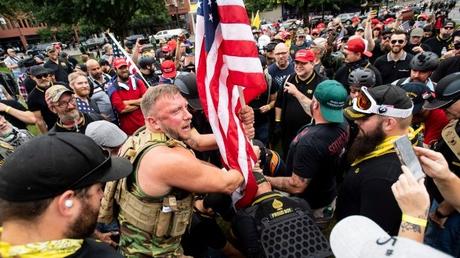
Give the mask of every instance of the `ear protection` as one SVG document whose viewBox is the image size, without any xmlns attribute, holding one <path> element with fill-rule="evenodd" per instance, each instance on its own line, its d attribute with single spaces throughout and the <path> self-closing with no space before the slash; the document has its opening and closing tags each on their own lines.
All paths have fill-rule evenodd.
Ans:
<svg viewBox="0 0 460 258">
<path fill-rule="evenodd" d="M 65 207 L 70 208 L 73 206 L 73 201 L 69 199 L 66 199 L 64 203 Z"/>
</svg>

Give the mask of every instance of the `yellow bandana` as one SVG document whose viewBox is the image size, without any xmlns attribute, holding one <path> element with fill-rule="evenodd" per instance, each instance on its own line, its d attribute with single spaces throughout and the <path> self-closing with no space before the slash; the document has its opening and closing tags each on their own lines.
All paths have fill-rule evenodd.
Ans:
<svg viewBox="0 0 460 258">
<path fill-rule="evenodd" d="M 351 165 L 352 167 L 355 166 L 363 161 L 386 154 L 390 153 L 395 152 L 393 143 L 399 138 L 402 136 L 389 136 L 391 137 L 386 137 L 383 141 L 383 142 L 376 146 L 376 147 L 373 151 L 362 157 L 355 160 Z M 423 124 L 416 130 L 409 128 L 408 138 L 411 140 L 415 138 L 424 128 Z"/>
<path fill-rule="evenodd" d="M 17 245 L 13 246 L 5 242 L 0 242 L 0 256 L 3 258 L 11 257 L 30 258 L 61 258 L 66 257 L 74 253 L 81 248 L 83 241 L 82 239 L 63 239 L 61 240 L 57 240 L 42 242 L 33 243 L 22 245 Z"/>
</svg>

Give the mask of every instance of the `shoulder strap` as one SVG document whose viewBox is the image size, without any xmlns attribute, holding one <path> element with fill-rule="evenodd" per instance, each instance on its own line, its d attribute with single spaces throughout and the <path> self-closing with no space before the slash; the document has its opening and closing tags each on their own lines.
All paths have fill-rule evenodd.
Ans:
<svg viewBox="0 0 460 258">
<path fill-rule="evenodd" d="M 459 161 L 460 159 L 460 138 L 456 130 L 456 126 L 459 120 L 457 119 L 449 122 L 443 129 L 441 134 L 443 139 L 447 145 L 456 157 Z"/>
</svg>

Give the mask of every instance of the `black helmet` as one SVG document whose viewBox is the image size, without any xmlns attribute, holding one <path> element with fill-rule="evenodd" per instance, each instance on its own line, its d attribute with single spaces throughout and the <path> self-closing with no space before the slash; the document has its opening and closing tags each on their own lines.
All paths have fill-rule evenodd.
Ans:
<svg viewBox="0 0 460 258">
<path fill-rule="evenodd" d="M 196 81 L 196 75 L 193 73 L 181 72 L 175 79 L 174 83 L 179 89 L 183 97 L 187 99 L 188 103 L 193 109 L 198 110 L 202 110 L 202 107 L 199 98 Z"/>
<path fill-rule="evenodd" d="M 460 72 L 456 72 L 448 75 L 439 81 L 435 88 L 435 96 L 434 100 L 429 101 L 424 104 L 423 108 L 430 110 L 440 108 L 446 108 L 450 105 L 454 103 L 455 101 L 460 100 Z"/>
<path fill-rule="evenodd" d="M 141 69 L 146 69 L 148 65 L 149 66 L 153 66 L 152 65 L 155 61 L 153 57 L 145 56 L 144 56 L 139 59 L 138 64 Z"/>
<path fill-rule="evenodd" d="M 375 86 L 376 82 L 376 77 L 374 71 L 368 68 L 357 68 L 350 73 L 348 77 L 348 84 L 351 86 L 358 86 L 360 87 L 365 86 L 369 88 Z"/>
<path fill-rule="evenodd" d="M 434 71 L 437 67 L 439 64 L 439 58 L 435 53 L 427 51 L 428 52 L 423 52 L 418 54 L 413 57 L 410 64 L 412 70 L 421 71 Z"/>
</svg>

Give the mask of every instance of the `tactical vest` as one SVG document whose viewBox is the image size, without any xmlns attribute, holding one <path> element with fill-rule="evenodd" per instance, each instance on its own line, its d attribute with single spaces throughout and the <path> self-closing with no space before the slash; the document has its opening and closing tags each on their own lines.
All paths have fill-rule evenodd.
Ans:
<svg viewBox="0 0 460 258">
<path fill-rule="evenodd" d="M 148 201 L 140 198 L 132 193 L 128 184 L 128 177 L 117 181 L 107 183 L 104 192 L 104 197 L 101 204 L 101 210 L 99 216 L 98 221 L 106 224 L 112 222 L 115 217 L 113 206 L 115 201 L 119 209 L 119 217 L 133 226 L 155 237 L 174 237 L 181 236 L 185 231 L 191 219 L 193 203 L 193 196 L 190 194 L 180 200 L 172 193 L 160 198 L 156 201 Z M 159 133 L 152 133 L 145 129 L 145 127 L 141 127 L 131 136 L 127 140 L 120 150 L 119 155 L 126 158 L 133 164 L 134 172 L 137 176 L 140 161 L 147 151 L 157 146 L 166 146 L 171 148 L 179 146 L 186 148 L 185 144 L 179 141 L 172 139 L 168 139 L 165 134 Z"/>
<path fill-rule="evenodd" d="M 263 257 L 271 257 L 275 258 L 282 257 L 327 257 L 331 255 L 330 248 L 328 242 L 314 221 L 307 212 L 299 207 L 291 206 L 283 202 L 287 199 L 277 193 L 273 193 L 255 201 L 252 206 L 246 209 L 246 212 L 259 221 L 257 228 L 260 236 L 260 242 L 263 248 L 264 253 Z M 257 219 L 261 213 L 265 213 L 266 209 L 259 205 L 269 205 L 273 207 L 273 212 L 265 215 L 261 219 Z M 294 197 L 288 197 L 294 201 Z M 256 202 L 260 203 L 255 205 Z"/>
</svg>

